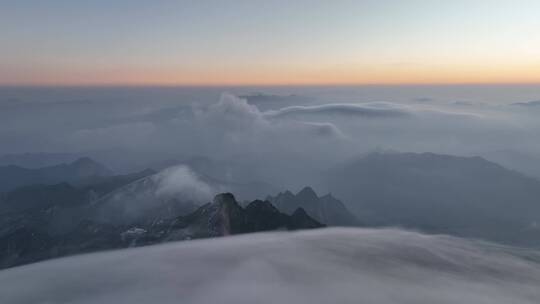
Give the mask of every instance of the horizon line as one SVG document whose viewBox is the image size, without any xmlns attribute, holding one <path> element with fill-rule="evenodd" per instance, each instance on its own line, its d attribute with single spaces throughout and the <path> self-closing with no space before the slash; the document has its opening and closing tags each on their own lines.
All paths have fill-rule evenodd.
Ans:
<svg viewBox="0 0 540 304">
<path fill-rule="evenodd" d="M 413 86 L 521 86 L 533 86 L 540 85 L 540 82 L 440 82 L 396 83 L 274 83 L 236 83 L 238 84 L 225 83 L 221 84 L 217 83 L 202 84 L 202 83 L 193 84 L 185 83 L 132 83 L 105 83 L 53 84 L 48 83 L 36 84 L 22 83 L 18 84 L 0 83 L 0 88 L 86 88 L 99 87 L 104 88 L 108 87 L 113 88 L 147 88 L 151 87 L 156 88 L 179 88 L 183 87 L 188 88 L 209 88 L 262 87 L 344 87 L 379 86 L 383 87 L 400 86 L 406 87 Z"/>
</svg>

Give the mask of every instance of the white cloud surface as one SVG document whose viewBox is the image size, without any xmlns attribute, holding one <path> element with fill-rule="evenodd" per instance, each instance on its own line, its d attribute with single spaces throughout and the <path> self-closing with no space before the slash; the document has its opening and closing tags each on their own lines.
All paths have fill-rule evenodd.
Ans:
<svg viewBox="0 0 540 304">
<path fill-rule="evenodd" d="M 187 166 L 173 166 L 151 177 L 156 183 L 155 194 L 157 197 L 170 198 L 176 198 L 183 200 L 198 202 L 209 202 L 218 191 L 217 189 L 201 179 L 200 177 Z"/>
<path fill-rule="evenodd" d="M 23 304 L 38 303 L 71 303 L 75 304 L 104 303 L 195 303 L 310 303 L 429 304 L 433 303 L 454 304 L 470 303 L 489 304 L 536 304 L 540 299 L 540 269 L 537 252 L 527 252 L 444 236 L 430 236 L 396 230 L 344 229 L 335 228 L 294 233 L 279 233 L 257 234 L 218 239 L 184 242 L 66 258 L 0 271 L 0 298 L 3 303 Z"/>
</svg>

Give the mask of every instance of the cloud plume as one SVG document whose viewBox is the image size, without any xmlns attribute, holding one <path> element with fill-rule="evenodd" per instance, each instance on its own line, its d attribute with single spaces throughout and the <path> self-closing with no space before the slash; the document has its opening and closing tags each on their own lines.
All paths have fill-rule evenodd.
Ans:
<svg viewBox="0 0 540 304">
<path fill-rule="evenodd" d="M 282 108 L 278 110 L 273 110 L 265 112 L 265 116 L 270 117 L 278 117 L 291 116 L 297 114 L 335 115 L 358 116 L 368 118 L 404 117 L 411 115 L 411 111 L 405 106 L 389 103 L 378 102 L 376 103 L 352 104 L 328 104 L 305 106 L 291 106 Z"/>
<path fill-rule="evenodd" d="M 239 182 L 263 181 L 281 188 L 293 188 L 313 183 L 313 178 L 339 161 L 354 157 L 380 147 L 391 150 L 466 155 L 493 155 L 493 151 L 512 149 L 523 154 L 537 155 L 540 151 L 540 145 L 536 138 L 540 131 L 540 125 L 534 111 L 525 111 L 525 107 L 492 104 L 463 95 L 459 91 L 439 92 L 424 92 L 422 88 L 416 88 L 407 96 L 403 94 L 405 88 L 388 88 L 371 93 L 369 89 L 340 88 L 336 90 L 311 88 L 302 89 L 286 88 L 277 89 L 267 88 L 269 94 L 249 103 L 241 92 L 222 93 L 222 89 L 211 89 L 167 91 L 156 91 L 151 99 L 146 99 L 145 91 L 132 90 L 120 91 L 100 101 L 103 92 L 70 91 L 66 98 L 42 95 L 48 101 L 26 101 L 4 107 L 0 114 L 0 144 L 3 154 L 20 154 L 28 152 L 59 152 L 91 157 L 119 173 L 126 173 L 145 169 L 163 161 L 176 160 L 184 161 L 194 157 L 203 157 L 225 165 L 219 178 Z M 415 96 L 433 96 L 432 102 L 411 102 Z M 475 102 L 466 107 L 454 104 L 456 100 L 470 100 Z M 521 168 L 511 160 L 504 164 L 514 168 Z M 519 97 L 515 100 L 535 100 L 534 96 Z M 368 100 L 387 100 L 387 102 L 372 102 Z M 540 166 L 532 162 L 525 167 Z"/>
</svg>

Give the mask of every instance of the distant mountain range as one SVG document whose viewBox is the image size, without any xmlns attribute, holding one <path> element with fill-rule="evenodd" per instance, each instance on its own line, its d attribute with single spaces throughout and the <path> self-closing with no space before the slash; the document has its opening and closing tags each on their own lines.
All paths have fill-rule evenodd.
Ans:
<svg viewBox="0 0 540 304">
<path fill-rule="evenodd" d="M 0 166 L 7 166 L 12 165 L 21 167 L 26 168 L 33 169 L 45 167 L 52 166 L 63 163 L 70 163 L 80 158 L 81 157 L 74 154 L 66 153 L 43 153 L 31 153 L 9 154 L 0 155 Z"/>
<path fill-rule="evenodd" d="M 10 173 L 17 173 L 17 182 L 3 187 L 13 190 L 0 193 L 0 268 L 10 267 L 55 257 L 100 250 L 155 244 L 168 241 L 195 239 L 261 231 L 317 228 L 325 226 L 311 217 L 302 209 L 297 207 L 291 214 L 284 214 L 267 201 L 254 200 L 242 208 L 231 193 L 216 195 L 212 203 L 203 204 L 213 197 L 212 192 L 231 186 L 214 179 L 196 174 L 184 166 L 171 167 L 159 172 L 149 170 L 123 175 L 111 175 L 110 171 L 87 157 L 71 163 L 35 169 L 26 169 L 15 166 L 3 166 L 6 180 Z"/>
<path fill-rule="evenodd" d="M 482 238 L 511 244 L 540 246 L 540 181 L 508 169 L 479 157 L 460 157 L 427 153 L 373 153 L 332 170 L 326 176 L 329 189 L 340 198 L 344 199 L 350 209 L 365 223 L 372 226 L 399 226 L 437 233 L 447 233 L 461 236 Z"/>
<path fill-rule="evenodd" d="M 236 189 L 240 192 L 249 184 L 226 183 L 208 176 L 195 173 L 184 166 L 171 167 L 159 172 L 149 170 L 123 175 L 112 175 L 110 171 L 90 159 L 81 159 L 72 163 L 35 169 L 26 169 L 15 166 L 2 167 L 2 188 L 11 190 L 0 193 L 0 267 L 9 267 L 58 256 L 106 249 L 153 244 L 168 241 L 210 237 L 259 231 L 304 229 L 327 226 L 397 226 L 420 230 L 430 233 L 443 233 L 526 246 L 540 246 L 540 181 L 510 170 L 478 157 L 460 157 L 427 153 L 393 153 L 372 153 L 333 169 L 324 175 L 330 194 L 319 197 L 312 188 L 306 187 L 297 193 L 286 191 L 262 200 L 253 200 L 239 204 L 231 194 L 213 195 Z M 15 173 L 12 181 L 9 173 Z"/>
<path fill-rule="evenodd" d="M 100 164 L 88 158 L 81 158 L 69 164 L 63 164 L 33 169 L 24 168 L 14 165 L 0 166 L 0 192 L 12 190 L 25 185 L 38 184 L 44 184 L 48 185 L 66 182 L 70 183 L 75 182 L 79 182 L 88 179 L 111 176 L 112 172 Z"/>
<path fill-rule="evenodd" d="M 296 195 L 289 191 L 282 192 L 275 196 L 269 196 L 265 199 L 278 208 L 278 209 L 287 214 L 293 214 L 298 208 L 302 208 L 311 216 L 315 219 L 330 226 L 358 226 L 360 222 L 345 206 L 343 203 L 335 198 L 330 193 L 319 198 L 311 187 L 306 187 L 296 194 Z"/>
</svg>

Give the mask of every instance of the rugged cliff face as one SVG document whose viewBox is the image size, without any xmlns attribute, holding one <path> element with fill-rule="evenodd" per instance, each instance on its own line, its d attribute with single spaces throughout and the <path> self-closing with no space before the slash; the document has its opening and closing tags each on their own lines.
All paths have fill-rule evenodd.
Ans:
<svg viewBox="0 0 540 304">
<path fill-rule="evenodd" d="M 213 201 L 186 215 L 175 214 L 172 209 L 164 210 L 158 218 L 155 213 L 148 214 L 148 218 L 139 218 L 138 222 L 118 222 L 104 221 L 91 217 L 85 217 L 84 213 L 91 214 L 92 204 L 69 205 L 65 210 L 61 205 L 32 213 L 18 213 L 11 221 L 4 224 L 0 233 L 0 269 L 60 256 L 109 249 L 148 245 L 171 241 L 205 238 L 264 231 L 310 229 L 324 226 L 299 209 L 290 216 L 280 212 L 267 201 L 254 201 L 245 208 L 241 207 L 231 193 L 216 195 Z M 62 229 L 54 229 L 59 224 L 58 217 L 51 217 L 50 212 L 61 212 L 78 216 L 70 219 L 75 222 L 64 225 Z M 162 208 L 169 208 L 165 204 Z"/>
</svg>

